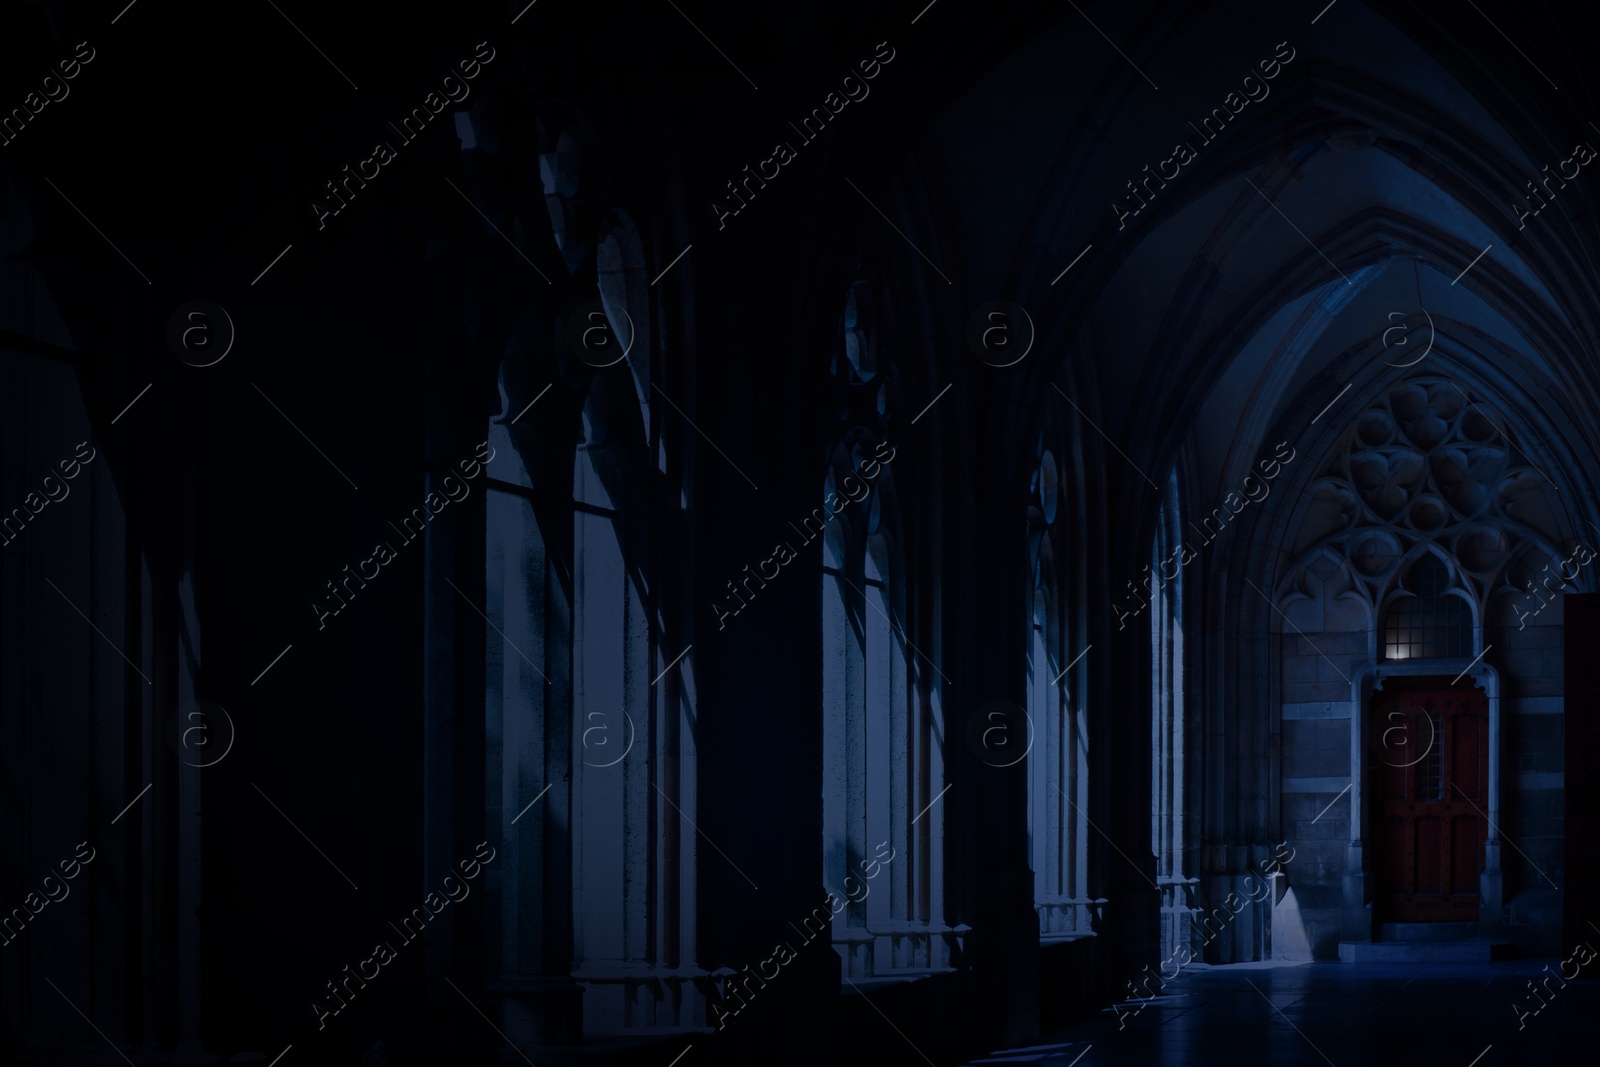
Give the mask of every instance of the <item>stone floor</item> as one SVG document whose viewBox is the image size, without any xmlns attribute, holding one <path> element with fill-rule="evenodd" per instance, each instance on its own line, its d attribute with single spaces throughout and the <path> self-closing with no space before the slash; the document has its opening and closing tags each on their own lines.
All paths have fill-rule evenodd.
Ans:
<svg viewBox="0 0 1600 1067">
<path fill-rule="evenodd" d="M 971 1063 L 984 1065 L 1210 1067 L 1262 1064 L 1319 1067 L 1509 1067 L 1600 1063 L 1600 960 L 1583 969 L 1564 987 L 1552 977 L 1540 1012 L 1527 983 L 1538 983 L 1558 971 L 1560 960 L 1519 960 L 1468 965 L 1250 964 L 1190 968 L 1141 1008 L 1132 1001 L 1098 1018 L 1054 1029 L 1035 1047 L 997 1052 Z"/>
</svg>

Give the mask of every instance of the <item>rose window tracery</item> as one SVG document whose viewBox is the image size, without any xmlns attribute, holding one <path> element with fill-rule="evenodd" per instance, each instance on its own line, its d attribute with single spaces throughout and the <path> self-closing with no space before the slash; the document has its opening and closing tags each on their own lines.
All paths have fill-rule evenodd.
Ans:
<svg viewBox="0 0 1600 1067">
<path fill-rule="evenodd" d="M 1395 384 L 1351 422 L 1306 490 L 1311 496 L 1291 540 L 1290 565 L 1278 586 L 1279 602 L 1286 608 L 1313 600 L 1362 607 L 1369 627 L 1392 598 L 1408 595 L 1401 578 L 1429 548 L 1447 561 L 1450 587 L 1467 596 L 1479 618 L 1502 597 L 1525 596 L 1538 577 L 1551 572 L 1578 542 L 1555 487 L 1509 435 L 1511 423 L 1502 410 L 1479 392 L 1438 375 L 1420 375 Z"/>
</svg>

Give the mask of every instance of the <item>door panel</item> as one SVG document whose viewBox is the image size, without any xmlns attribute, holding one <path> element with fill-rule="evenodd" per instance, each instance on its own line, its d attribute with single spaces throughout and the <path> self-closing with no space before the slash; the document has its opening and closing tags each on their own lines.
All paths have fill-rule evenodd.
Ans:
<svg viewBox="0 0 1600 1067">
<path fill-rule="evenodd" d="M 1451 891 L 1454 896 L 1478 895 L 1481 858 L 1483 854 L 1483 821 L 1477 816 L 1456 816 L 1453 823 L 1452 866 Z"/>
<path fill-rule="evenodd" d="M 1483 869 L 1487 797 L 1487 704 L 1485 694 L 1474 688 L 1453 688 L 1436 679 L 1413 681 L 1393 680 L 1374 697 L 1369 730 L 1369 776 L 1376 841 L 1375 906 L 1380 921 L 1474 921 L 1479 917 L 1479 876 Z"/>
<path fill-rule="evenodd" d="M 1418 895 L 1436 895 L 1440 893 L 1441 858 L 1443 854 L 1439 817 L 1430 815 L 1422 815 L 1415 820 L 1415 845 L 1412 858 L 1414 892 Z"/>
</svg>

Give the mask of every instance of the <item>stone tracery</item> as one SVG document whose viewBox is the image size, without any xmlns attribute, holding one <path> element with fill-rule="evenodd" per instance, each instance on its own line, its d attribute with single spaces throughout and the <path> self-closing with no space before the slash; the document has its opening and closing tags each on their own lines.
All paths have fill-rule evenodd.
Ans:
<svg viewBox="0 0 1600 1067">
<path fill-rule="evenodd" d="M 1369 628 L 1388 599 L 1404 594 L 1404 576 L 1415 559 L 1430 548 L 1448 560 L 1452 588 L 1467 596 L 1479 620 L 1529 589 L 1535 576 L 1576 537 L 1554 486 L 1506 431 L 1510 422 L 1492 401 L 1446 377 L 1424 373 L 1396 382 L 1354 419 L 1307 490 L 1314 499 L 1304 507 L 1289 550 L 1292 561 L 1279 583 L 1278 599 L 1293 621 L 1309 602 L 1321 600 L 1329 612 L 1354 612 L 1351 628 Z"/>
</svg>

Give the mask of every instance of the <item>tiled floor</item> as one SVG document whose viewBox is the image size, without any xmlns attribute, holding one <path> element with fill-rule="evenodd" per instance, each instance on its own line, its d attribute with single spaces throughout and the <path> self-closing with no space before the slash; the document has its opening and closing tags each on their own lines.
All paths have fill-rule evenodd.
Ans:
<svg viewBox="0 0 1600 1067">
<path fill-rule="evenodd" d="M 1166 1067 L 1239 1067 L 1244 1064 L 1321 1067 L 1516 1067 L 1600 1064 L 1600 963 L 1594 962 L 1563 988 L 1556 974 L 1560 960 L 1522 960 L 1468 965 L 1247 964 L 1191 968 L 1142 1006 L 1132 1001 L 1096 1019 L 1072 1024 L 1050 1033 L 1035 1048 L 1000 1051 L 973 1063 L 1089 1067 L 1126 1064 Z M 1541 1012 L 1527 983 L 1548 979 Z"/>
</svg>

